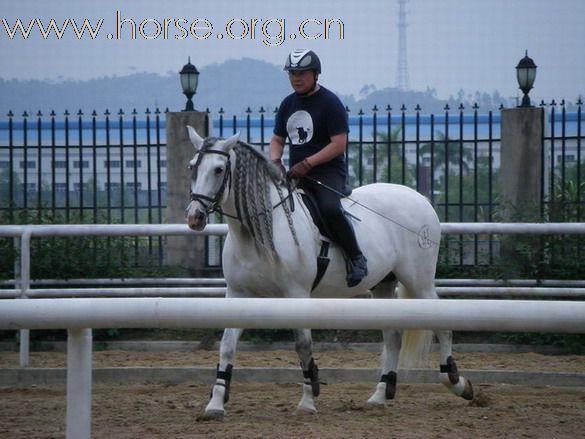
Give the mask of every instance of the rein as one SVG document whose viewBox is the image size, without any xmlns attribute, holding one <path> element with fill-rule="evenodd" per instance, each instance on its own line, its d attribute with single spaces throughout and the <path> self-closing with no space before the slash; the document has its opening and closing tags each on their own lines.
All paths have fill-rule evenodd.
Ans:
<svg viewBox="0 0 585 439">
<path fill-rule="evenodd" d="M 439 246 L 439 243 L 425 236 L 421 236 L 419 232 L 415 231 L 393 219 L 362 203 L 354 199 L 349 196 L 347 196 L 333 188 L 320 181 L 306 175 L 302 178 L 305 178 L 321 186 L 330 191 L 335 193 L 343 198 L 343 197 L 371 212 L 387 220 L 420 238 L 422 238 L 428 241 L 434 245 Z"/>
</svg>

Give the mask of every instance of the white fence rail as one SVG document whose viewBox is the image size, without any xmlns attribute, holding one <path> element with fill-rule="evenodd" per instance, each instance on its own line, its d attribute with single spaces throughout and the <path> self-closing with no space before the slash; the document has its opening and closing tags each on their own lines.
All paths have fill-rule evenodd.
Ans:
<svg viewBox="0 0 585 439">
<path fill-rule="evenodd" d="M 32 288 L 26 291 L 26 298 L 117 298 L 140 297 L 225 297 L 226 287 L 201 286 L 203 287 L 121 287 L 117 288 L 107 287 L 59 288 Z M 545 286 L 533 287 L 495 286 L 460 285 L 456 286 L 436 286 L 439 297 L 446 298 L 452 297 L 465 298 L 498 298 L 502 297 L 531 299 L 542 298 L 585 299 L 585 288 L 555 287 Z M 13 289 L 0 290 L 0 299 L 10 299 L 23 298 L 21 291 Z M 93 284 L 100 283 L 98 278 Z"/>
<path fill-rule="evenodd" d="M 31 291 L 31 284 L 30 269 L 31 261 L 30 240 L 34 237 L 112 236 L 171 236 L 195 234 L 210 235 L 227 235 L 227 224 L 210 224 L 201 232 L 192 231 L 184 224 L 94 224 L 90 225 L 80 224 L 78 225 L 0 225 L 0 237 L 13 237 L 19 254 L 18 262 L 15 272 L 17 287 L 11 290 L 0 290 L 0 298 L 17 297 L 23 298 L 35 294 L 39 297 L 52 297 L 57 293 L 53 291 Z M 441 228 L 443 234 L 585 234 L 585 223 L 442 223 Z M 217 289 L 201 290 L 204 294 L 215 295 L 221 293 Z M 120 295 L 120 291 L 111 290 L 107 295 L 114 296 Z M 145 295 L 155 294 L 155 291 L 142 290 Z M 569 295 L 579 295 L 583 291 L 575 290 Z M 78 294 L 92 295 L 87 290 Z M 442 292 L 449 294 L 453 291 L 446 289 Z M 143 294 L 136 290 L 132 294 Z M 520 295 L 524 295 L 520 290 L 516 290 Z M 157 293 L 163 293 L 162 289 Z"/>
<path fill-rule="evenodd" d="M 512 331 L 585 333 L 585 302 L 562 301 L 486 300 L 468 301 L 451 299 L 427 300 L 391 299 L 297 299 L 265 298 L 250 299 L 220 298 L 98 298 L 93 299 L 47 299 L 29 300 L 19 299 L 2 302 L 0 309 L 0 329 L 125 328 L 222 328 L 227 327 L 260 328 L 366 329 L 419 329 L 473 331 Z"/>
<path fill-rule="evenodd" d="M 45 279 L 31 280 L 30 288 L 26 293 L 26 298 L 67 298 L 84 297 L 88 298 L 109 297 L 225 297 L 226 283 L 225 278 L 96 278 L 94 279 Z M 438 294 L 441 298 L 522 298 L 527 299 L 548 298 L 585 299 L 585 280 L 547 280 L 511 279 L 507 280 L 487 279 L 437 279 L 435 283 Z M 12 299 L 22 297 L 21 290 L 6 287 L 14 287 L 16 280 L 0 281 L 0 299 Z"/>
<path fill-rule="evenodd" d="M 225 294 L 225 289 L 222 285 L 186 288 L 171 288 L 164 286 L 158 286 L 154 288 L 142 287 L 106 287 L 102 285 L 83 288 L 63 288 L 63 284 L 55 288 L 32 288 L 31 277 L 31 238 L 36 237 L 110 236 L 172 236 L 193 234 L 216 235 L 227 235 L 227 224 L 210 224 L 201 232 L 194 232 L 183 224 L 99 224 L 83 225 L 14 225 L 0 226 L 0 237 L 14 237 L 19 256 L 15 269 L 15 289 L 0 289 L 0 299 L 13 298 L 55 298 L 78 297 L 151 297 L 155 296 L 176 297 L 219 297 Z M 438 285 L 437 292 L 442 297 L 456 296 L 483 297 L 505 296 L 524 298 L 546 297 L 585 298 L 585 287 L 584 283 L 569 285 L 539 285 L 487 285 L 482 288 L 479 284 L 471 285 Z M 442 223 L 442 234 L 585 234 L 585 223 Z"/>
</svg>

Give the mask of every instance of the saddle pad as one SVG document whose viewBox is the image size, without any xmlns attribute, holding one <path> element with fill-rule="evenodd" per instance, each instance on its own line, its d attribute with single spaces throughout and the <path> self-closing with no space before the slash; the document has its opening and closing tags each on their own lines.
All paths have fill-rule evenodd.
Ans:
<svg viewBox="0 0 585 439">
<path fill-rule="evenodd" d="M 296 188 L 295 191 L 300 195 L 312 218 L 314 223 L 323 237 L 332 242 L 335 242 L 319 209 L 314 196 L 310 193 L 305 192 L 302 188 Z M 361 220 L 342 208 L 344 214 L 348 217 L 350 221 L 361 221 Z M 346 188 L 345 192 L 345 196 L 349 196 L 352 191 Z"/>
</svg>

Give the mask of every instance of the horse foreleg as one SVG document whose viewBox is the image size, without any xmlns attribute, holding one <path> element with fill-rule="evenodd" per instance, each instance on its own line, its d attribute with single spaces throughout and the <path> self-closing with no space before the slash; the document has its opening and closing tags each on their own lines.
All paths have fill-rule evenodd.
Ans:
<svg viewBox="0 0 585 439">
<path fill-rule="evenodd" d="M 295 331 L 296 341 L 296 351 L 300 360 L 304 378 L 302 398 L 297 407 L 296 414 L 312 414 L 316 413 L 314 398 L 318 396 L 320 392 L 320 384 L 318 372 L 318 368 L 312 356 L 312 338 L 310 329 L 300 329 Z"/>
<path fill-rule="evenodd" d="M 384 405 L 387 400 L 394 399 L 396 388 L 397 378 L 398 360 L 401 347 L 402 336 L 401 331 L 395 330 L 383 330 L 384 347 L 382 354 L 381 366 L 382 372 L 380 380 L 373 395 L 368 399 L 367 404 L 374 405 Z"/>
<path fill-rule="evenodd" d="M 231 374 L 238 340 L 243 330 L 238 328 L 225 328 L 223 336 L 220 345 L 220 359 L 217 367 L 216 380 L 212 388 L 210 400 L 205 409 L 205 416 L 215 418 L 222 418 L 224 415 L 224 404 L 228 402 L 231 382 Z"/>
<path fill-rule="evenodd" d="M 459 374 L 455 361 L 452 355 L 452 331 L 435 331 L 440 344 L 440 375 L 442 383 L 453 393 L 458 396 L 462 397 L 467 400 L 473 400 L 473 388 L 471 382 Z"/>
</svg>

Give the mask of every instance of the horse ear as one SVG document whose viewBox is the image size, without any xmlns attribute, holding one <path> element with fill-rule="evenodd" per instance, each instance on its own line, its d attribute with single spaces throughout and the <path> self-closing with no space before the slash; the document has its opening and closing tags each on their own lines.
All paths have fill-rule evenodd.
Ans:
<svg viewBox="0 0 585 439">
<path fill-rule="evenodd" d="M 223 149 L 227 152 L 231 150 L 239 141 L 240 136 L 240 132 L 237 132 L 237 133 L 228 138 L 223 141 Z"/>
<path fill-rule="evenodd" d="M 199 151 L 203 145 L 204 139 L 200 137 L 196 131 L 193 127 L 188 125 L 187 127 L 190 140 L 194 146 L 196 151 Z"/>
</svg>

